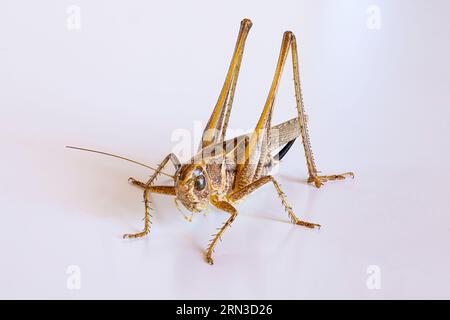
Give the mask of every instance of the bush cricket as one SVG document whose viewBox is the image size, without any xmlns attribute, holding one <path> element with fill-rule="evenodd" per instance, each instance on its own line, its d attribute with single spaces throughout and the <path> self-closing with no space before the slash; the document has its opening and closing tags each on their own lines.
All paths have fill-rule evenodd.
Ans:
<svg viewBox="0 0 450 320">
<path fill-rule="evenodd" d="M 238 215 L 235 205 L 265 184 L 272 184 L 279 197 L 292 223 L 309 228 L 319 227 L 321 225 L 300 220 L 293 212 L 278 182 L 270 174 L 271 170 L 283 158 L 297 138 L 301 136 L 309 176 L 307 182 L 312 183 L 318 188 L 326 181 L 343 179 L 355 176 L 352 172 L 330 175 L 319 175 L 312 153 L 302 95 L 299 72 L 298 53 L 295 35 L 288 30 L 284 33 L 274 77 L 261 115 L 253 132 L 232 139 L 226 140 L 226 134 L 246 39 L 252 24 L 248 18 L 241 21 L 239 32 L 231 62 L 217 102 L 204 130 L 198 153 L 189 161 L 182 164 L 173 153 L 167 155 L 156 169 L 133 160 L 103 152 L 81 148 L 67 146 L 71 148 L 100 153 L 130 161 L 147 167 L 155 171 L 145 183 L 129 177 L 129 182 L 143 190 L 145 213 L 143 231 L 135 234 L 125 234 L 123 238 L 139 238 L 149 234 L 151 213 L 149 195 L 154 193 L 172 196 L 192 213 L 202 212 L 210 205 L 229 214 L 228 218 L 211 240 L 206 250 L 205 257 L 208 264 L 213 264 L 213 252 L 218 241 Z M 272 127 L 271 122 L 275 99 L 281 76 L 289 51 L 291 51 L 297 112 L 297 117 Z M 155 185 L 156 178 L 163 173 L 174 179 L 174 184 L 170 186 Z M 172 176 L 162 171 L 170 161 L 174 167 L 176 173 Z"/>
</svg>

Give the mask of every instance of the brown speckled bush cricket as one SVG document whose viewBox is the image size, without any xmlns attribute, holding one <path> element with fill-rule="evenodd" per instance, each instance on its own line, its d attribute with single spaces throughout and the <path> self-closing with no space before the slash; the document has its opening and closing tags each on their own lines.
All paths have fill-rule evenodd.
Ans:
<svg viewBox="0 0 450 320">
<path fill-rule="evenodd" d="M 230 140 L 225 140 L 228 123 L 246 39 L 252 24 L 249 19 L 243 19 L 241 24 L 233 55 L 222 90 L 211 116 L 204 130 L 198 153 L 187 163 L 181 164 L 174 154 L 169 154 L 156 169 L 145 165 L 155 171 L 145 183 L 130 177 L 131 184 L 143 189 L 145 211 L 143 231 L 135 234 L 125 234 L 123 238 L 139 238 L 148 234 L 150 227 L 150 206 L 149 193 L 155 193 L 175 196 L 176 203 L 181 202 L 183 206 L 193 213 L 201 212 L 210 205 L 229 214 L 229 218 L 212 238 L 206 250 L 206 262 L 213 264 L 212 254 L 218 241 L 239 214 L 234 206 L 260 187 L 268 183 L 273 185 L 290 219 L 294 224 L 311 228 L 320 227 L 320 225 L 300 220 L 294 213 L 278 183 L 270 174 L 271 170 L 285 155 L 297 137 L 301 136 L 309 174 L 308 183 L 313 183 L 318 188 L 325 182 L 331 180 L 339 180 L 355 176 L 352 172 L 333 175 L 319 175 L 313 157 L 307 126 L 307 121 L 304 109 L 300 82 L 296 39 L 292 32 L 288 31 L 284 33 L 275 73 L 269 93 L 261 115 L 253 132 Z M 290 120 L 275 126 L 270 126 L 276 94 L 289 50 L 291 50 L 296 101 L 298 116 Z M 153 185 L 160 173 L 173 177 L 174 186 Z M 173 176 L 167 174 L 162 171 L 170 161 L 177 170 Z M 69 147 L 118 157 L 142 165 L 144 164 L 129 159 L 102 152 L 74 147 Z"/>
</svg>

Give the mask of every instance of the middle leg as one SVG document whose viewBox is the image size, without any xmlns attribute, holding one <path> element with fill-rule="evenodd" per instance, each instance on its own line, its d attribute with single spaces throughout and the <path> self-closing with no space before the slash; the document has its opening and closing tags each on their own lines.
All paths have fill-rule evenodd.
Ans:
<svg viewBox="0 0 450 320">
<path fill-rule="evenodd" d="M 251 183 L 245 187 L 231 194 L 228 198 L 231 202 L 236 202 L 250 194 L 262 186 L 269 182 L 272 182 L 281 200 L 284 207 L 287 212 L 290 219 L 294 224 L 304 226 L 309 228 L 313 228 L 318 227 L 319 229 L 321 225 L 313 223 L 304 221 L 298 218 L 293 211 L 291 206 L 288 203 L 285 195 L 277 181 L 271 176 L 265 176 Z"/>
</svg>

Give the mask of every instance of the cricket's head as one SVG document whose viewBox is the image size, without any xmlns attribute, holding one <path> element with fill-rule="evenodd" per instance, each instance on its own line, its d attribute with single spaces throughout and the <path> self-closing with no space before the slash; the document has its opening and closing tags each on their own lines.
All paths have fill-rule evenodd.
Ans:
<svg viewBox="0 0 450 320">
<path fill-rule="evenodd" d="M 210 191 L 208 177 L 205 167 L 202 164 L 194 163 L 182 165 L 177 171 L 175 175 L 175 183 L 176 197 L 183 205 L 187 209 L 192 212 L 199 212 L 207 208 L 209 201 L 209 197 Z"/>
</svg>

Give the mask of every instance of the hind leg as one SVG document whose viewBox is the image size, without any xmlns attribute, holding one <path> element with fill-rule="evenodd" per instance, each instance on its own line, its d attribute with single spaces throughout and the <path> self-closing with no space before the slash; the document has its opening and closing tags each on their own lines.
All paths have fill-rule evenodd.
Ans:
<svg viewBox="0 0 450 320">
<path fill-rule="evenodd" d="M 246 38 L 253 23 L 248 19 L 242 19 L 240 28 L 234 51 L 224 83 L 215 107 L 203 132 L 202 139 L 199 150 L 217 142 L 224 140 L 231 111 L 241 63 L 242 61 Z"/>
<path fill-rule="evenodd" d="M 294 82 L 297 108 L 303 145 L 309 174 L 308 183 L 313 182 L 318 189 L 324 182 L 334 180 L 342 180 L 348 177 L 354 178 L 354 172 L 347 172 L 342 174 L 326 175 L 318 175 L 312 151 L 311 146 L 307 124 L 307 118 L 305 112 L 301 87 L 299 71 L 298 54 L 297 46 L 295 37 L 292 33 L 292 59 L 294 78 Z"/>
<path fill-rule="evenodd" d="M 284 33 L 279 56 L 275 73 L 269 93 L 262 113 L 255 129 L 256 132 L 267 132 L 268 139 L 270 140 L 270 135 L 271 121 L 276 95 L 285 63 L 290 49 L 291 50 L 293 69 L 295 94 L 296 98 L 296 104 L 300 129 L 307 167 L 309 175 L 308 182 L 314 182 L 316 187 L 320 187 L 324 182 L 332 180 L 341 180 L 347 177 L 354 177 L 354 173 L 350 172 L 340 174 L 320 176 L 316 167 L 312 151 L 307 124 L 307 118 L 305 112 L 301 87 L 299 71 L 298 54 L 296 39 L 292 32 L 288 31 Z M 253 149 L 257 147 L 257 141 L 255 138 L 250 145 L 247 154 L 252 154 Z M 265 161 L 264 157 L 261 161 Z M 260 177 L 255 176 L 256 179 Z"/>
</svg>

